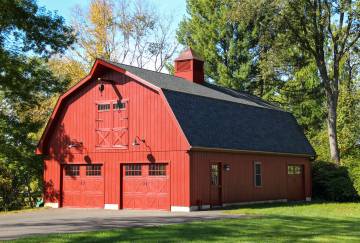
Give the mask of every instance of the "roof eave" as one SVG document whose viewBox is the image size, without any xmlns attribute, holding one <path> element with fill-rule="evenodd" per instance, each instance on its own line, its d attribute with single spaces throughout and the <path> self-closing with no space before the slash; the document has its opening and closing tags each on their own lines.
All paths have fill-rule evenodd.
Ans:
<svg viewBox="0 0 360 243">
<path fill-rule="evenodd" d="M 218 152 L 235 153 L 239 153 L 258 154 L 279 155 L 284 156 L 303 157 L 309 158 L 310 160 L 314 160 L 316 157 L 316 153 L 315 155 L 296 153 L 277 152 L 267 151 L 261 151 L 249 150 L 233 149 L 219 148 L 205 147 L 195 146 L 191 146 L 190 149 L 190 151 L 209 152 Z"/>
</svg>

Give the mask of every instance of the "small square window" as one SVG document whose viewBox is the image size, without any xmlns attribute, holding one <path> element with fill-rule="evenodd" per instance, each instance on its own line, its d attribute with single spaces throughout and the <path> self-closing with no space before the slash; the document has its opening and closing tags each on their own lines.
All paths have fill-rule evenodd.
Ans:
<svg viewBox="0 0 360 243">
<path fill-rule="evenodd" d="M 101 176 L 101 165 L 87 165 L 86 168 L 86 176 Z"/>
<path fill-rule="evenodd" d="M 80 172 L 80 166 L 78 165 L 66 165 L 65 168 L 65 175 L 68 176 L 79 176 Z"/>
<path fill-rule="evenodd" d="M 302 173 L 302 166 L 300 165 L 288 165 L 288 175 L 301 175 Z"/>
<path fill-rule="evenodd" d="M 142 173 L 141 168 L 141 164 L 128 164 L 130 165 L 125 165 L 125 175 L 128 176 L 140 176 Z"/>
<path fill-rule="evenodd" d="M 98 111 L 109 111 L 110 109 L 110 104 L 98 104 L 97 107 L 98 107 Z"/>
<path fill-rule="evenodd" d="M 114 103 L 113 104 L 113 110 L 118 110 L 127 108 L 126 107 L 126 103 L 120 102 L 121 101 Z"/>
<path fill-rule="evenodd" d="M 152 176 L 165 176 L 166 174 L 166 165 L 164 164 L 150 164 L 149 167 L 149 175 Z"/>
</svg>

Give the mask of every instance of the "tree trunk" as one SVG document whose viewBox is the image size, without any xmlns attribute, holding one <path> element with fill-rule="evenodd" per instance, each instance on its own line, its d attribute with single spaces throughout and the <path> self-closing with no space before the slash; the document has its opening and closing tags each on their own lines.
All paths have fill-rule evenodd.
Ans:
<svg viewBox="0 0 360 243">
<path fill-rule="evenodd" d="M 328 127 L 328 132 L 329 144 L 331 159 L 334 162 L 338 165 L 340 165 L 340 157 L 337 138 L 337 94 L 333 94 L 329 92 L 327 92 L 327 103 L 328 115 L 327 119 Z"/>
<path fill-rule="evenodd" d="M 340 166 L 340 157 L 337 138 L 337 115 L 338 93 L 338 63 L 337 61 L 334 67 L 334 75 L 335 80 L 331 80 L 328 75 L 327 70 L 324 59 L 324 54 L 322 51 L 320 59 L 316 59 L 318 68 L 320 75 L 325 87 L 326 96 L 327 100 L 327 113 L 328 111 L 327 117 L 328 133 L 329 145 L 331 160 Z"/>
</svg>

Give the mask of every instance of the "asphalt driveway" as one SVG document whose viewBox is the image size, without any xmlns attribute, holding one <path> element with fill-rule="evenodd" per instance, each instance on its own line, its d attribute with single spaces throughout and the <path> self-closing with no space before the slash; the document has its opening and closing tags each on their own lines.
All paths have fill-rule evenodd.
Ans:
<svg viewBox="0 0 360 243">
<path fill-rule="evenodd" d="M 0 214 L 0 240 L 13 239 L 33 235 L 56 233 L 64 233 L 88 231 L 112 229 L 123 227 L 133 227 L 150 226 L 198 221 L 222 219 L 227 218 L 238 218 L 242 216 L 238 215 L 228 215 L 216 210 L 212 211 L 202 211 L 187 213 L 176 213 L 156 211 L 134 211 L 122 210 L 86 209 L 73 209 L 61 208 L 59 209 L 42 209 L 33 211 L 14 213 L 10 213 Z"/>
</svg>

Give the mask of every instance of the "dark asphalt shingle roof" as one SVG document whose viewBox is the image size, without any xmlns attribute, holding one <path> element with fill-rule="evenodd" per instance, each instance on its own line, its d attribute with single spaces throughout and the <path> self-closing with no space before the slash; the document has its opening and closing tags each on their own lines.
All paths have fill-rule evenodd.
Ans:
<svg viewBox="0 0 360 243">
<path fill-rule="evenodd" d="M 274 105 L 270 104 L 255 96 L 207 83 L 202 85 L 190 82 L 174 76 L 122 64 L 110 62 L 115 65 L 126 70 L 139 77 L 162 89 L 173 111 L 191 146 L 194 147 L 236 149 L 248 151 L 255 151 L 298 154 L 313 156 L 315 155 L 314 150 L 300 128 L 295 119 L 290 113 L 283 111 Z"/>
<path fill-rule="evenodd" d="M 160 88 L 174 91 L 203 96 L 211 98 L 223 100 L 255 106 L 274 109 L 280 109 L 273 105 L 266 102 L 255 96 L 245 93 L 240 92 L 225 88 L 220 87 L 212 84 L 206 83 L 202 85 L 196 83 L 192 83 L 182 78 L 176 77 L 175 76 L 157 72 L 152 71 L 123 64 L 113 62 L 109 62 L 121 68 L 126 70 L 135 75 L 143 79 Z"/>
<path fill-rule="evenodd" d="M 289 113 L 277 110 L 267 109 L 238 104 L 233 102 L 222 101 L 200 96 L 167 90 L 163 91 L 183 130 L 191 145 L 195 147 L 203 147 L 246 150 L 253 151 L 257 151 L 300 154 L 315 155 L 314 151 L 298 125 L 294 117 Z"/>
</svg>

